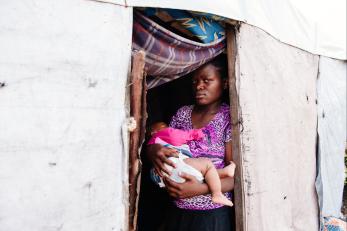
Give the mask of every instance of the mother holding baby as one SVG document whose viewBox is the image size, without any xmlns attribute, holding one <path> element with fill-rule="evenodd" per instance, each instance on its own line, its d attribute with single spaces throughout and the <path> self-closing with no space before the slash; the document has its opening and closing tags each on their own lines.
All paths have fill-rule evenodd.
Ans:
<svg viewBox="0 0 347 231">
<path fill-rule="evenodd" d="M 193 72 L 192 83 L 195 100 L 195 105 L 185 106 L 181 107 L 172 118 L 170 123 L 170 127 L 183 130 L 201 129 L 205 135 L 203 139 L 199 140 L 194 140 L 187 143 L 194 158 L 199 157 L 209 158 L 217 169 L 221 169 L 232 160 L 230 112 L 228 104 L 222 102 L 223 91 L 227 89 L 227 79 L 226 60 L 221 56 L 218 57 Z M 187 180 L 183 183 L 177 183 L 171 180 L 167 177 L 163 177 L 167 191 L 174 199 L 174 208 L 169 214 L 164 222 L 163 230 L 168 231 L 228 231 L 232 230 L 230 208 L 226 206 L 212 202 L 209 189 L 206 183 L 201 183 L 194 177 L 190 175 L 182 173 L 181 177 Z M 171 156 L 177 156 L 177 151 L 163 146 L 159 144 L 153 144 L 148 146 L 147 152 L 149 158 L 153 164 L 156 171 L 162 176 L 161 172 L 169 173 L 164 164 L 174 166 L 173 162 L 167 158 Z M 231 199 L 230 191 L 234 188 L 234 179 L 231 177 L 221 179 L 222 191 L 227 198 Z"/>
</svg>

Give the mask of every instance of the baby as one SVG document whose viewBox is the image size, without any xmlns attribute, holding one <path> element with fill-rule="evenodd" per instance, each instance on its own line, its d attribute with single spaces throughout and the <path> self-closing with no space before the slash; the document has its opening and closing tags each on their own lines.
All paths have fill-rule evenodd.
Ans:
<svg viewBox="0 0 347 231">
<path fill-rule="evenodd" d="M 170 157 L 169 159 L 175 164 L 176 168 L 166 165 L 164 166 L 171 172 L 170 179 L 181 184 L 186 180 L 180 177 L 180 173 L 183 172 L 195 176 L 198 181 L 202 183 L 204 179 L 211 192 L 213 202 L 229 206 L 233 206 L 233 203 L 225 197 L 221 191 L 221 183 L 220 178 L 233 177 L 235 171 L 236 165 L 232 162 L 227 166 L 222 169 L 216 169 L 211 160 L 204 158 L 188 158 L 192 156 L 188 146 L 186 143 L 189 141 L 202 139 L 204 135 L 201 129 L 194 129 L 186 131 L 169 127 L 164 122 L 159 122 L 152 125 L 151 130 L 151 134 L 152 136 L 148 144 L 153 144 L 157 143 L 167 147 L 175 149 L 179 151 L 179 157 Z M 164 187 L 162 180 L 152 169 L 152 178 L 162 187 Z"/>
</svg>

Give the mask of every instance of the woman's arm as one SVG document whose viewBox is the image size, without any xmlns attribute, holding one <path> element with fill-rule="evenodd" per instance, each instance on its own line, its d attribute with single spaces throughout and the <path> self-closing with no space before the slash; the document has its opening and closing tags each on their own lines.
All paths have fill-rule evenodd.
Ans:
<svg viewBox="0 0 347 231">
<path fill-rule="evenodd" d="M 167 177 L 164 177 L 164 182 L 169 195 L 175 198 L 180 198 L 180 199 L 193 197 L 195 196 L 204 195 L 210 193 L 210 191 L 206 183 L 201 183 L 193 176 L 188 174 L 182 173 L 183 174 L 179 175 L 187 181 L 183 183 L 177 183 L 173 181 Z M 234 178 L 230 177 L 226 178 L 221 179 L 222 192 L 227 192 L 231 191 L 234 187 Z"/>
<path fill-rule="evenodd" d="M 177 183 L 173 181 L 169 178 L 168 177 L 164 177 L 163 181 L 164 181 L 167 192 L 168 191 L 169 195 L 175 198 L 180 198 L 180 199 L 193 197 L 195 196 L 207 194 L 209 193 L 209 189 L 206 183 L 202 183 L 198 181 L 197 180 L 194 176 L 185 173 L 181 173 L 180 177 L 184 178 L 186 181 L 183 183 Z"/>
<path fill-rule="evenodd" d="M 222 191 L 223 192 L 228 192 L 234 189 L 234 178 L 232 177 L 229 177 L 221 179 Z M 225 164 L 227 165 L 233 160 L 232 151 L 232 145 L 231 141 L 229 141 L 225 143 Z"/>
<path fill-rule="evenodd" d="M 231 141 L 229 141 L 225 143 L 225 158 L 224 160 L 226 165 L 227 165 L 231 162 L 229 161 L 233 161 L 232 149 L 232 145 Z"/>
<path fill-rule="evenodd" d="M 232 177 L 227 177 L 229 178 L 225 178 L 221 179 L 222 192 L 229 192 L 233 190 L 234 188 L 234 178 Z"/>
<path fill-rule="evenodd" d="M 164 182 L 167 190 L 169 194 L 173 197 L 182 199 L 185 198 L 189 198 L 195 196 L 202 195 L 210 193 L 209 189 L 206 183 L 201 183 L 197 181 L 195 177 L 188 174 L 182 173 L 181 176 L 183 178 L 187 181 L 183 183 L 177 183 L 171 180 L 167 177 L 164 178 Z M 222 192 L 228 192 L 234 189 L 234 177 L 228 177 L 221 179 Z M 225 153 L 225 161 L 228 165 L 232 159 L 232 151 L 231 140 L 225 144 L 226 155 Z"/>
</svg>

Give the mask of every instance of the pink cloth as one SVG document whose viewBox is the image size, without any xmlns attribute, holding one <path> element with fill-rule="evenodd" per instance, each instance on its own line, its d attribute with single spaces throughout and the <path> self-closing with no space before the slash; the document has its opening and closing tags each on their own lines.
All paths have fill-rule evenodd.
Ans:
<svg viewBox="0 0 347 231">
<path fill-rule="evenodd" d="M 158 138 L 174 146 L 180 146 L 187 143 L 189 141 L 195 140 L 199 140 L 203 138 L 204 134 L 201 129 L 182 130 L 169 127 L 161 130 L 155 133 L 151 138 L 148 143 L 148 145 L 153 144 L 155 144 L 155 139 Z"/>
</svg>

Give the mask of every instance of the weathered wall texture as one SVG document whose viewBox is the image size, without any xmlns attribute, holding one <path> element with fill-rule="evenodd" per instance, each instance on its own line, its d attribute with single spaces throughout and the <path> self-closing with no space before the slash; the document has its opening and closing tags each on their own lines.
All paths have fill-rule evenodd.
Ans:
<svg viewBox="0 0 347 231">
<path fill-rule="evenodd" d="M 319 173 L 316 184 L 319 197 L 321 212 L 321 216 L 330 216 L 341 217 L 341 211 L 345 173 L 344 158 L 344 154 L 346 146 L 346 68 L 347 64 L 346 61 L 335 60 L 330 58 L 321 57 L 319 65 L 319 73 L 317 93 L 318 95 L 318 122 L 319 144 L 319 159 L 318 163 L 319 169 Z"/>
<path fill-rule="evenodd" d="M 244 169 L 245 198 L 247 230 L 251 231 L 302 230 L 318 230 L 318 204 L 314 185 L 316 170 L 316 154 L 315 150 L 317 127 L 316 83 L 318 68 L 318 57 L 285 44 L 279 42 L 259 29 L 243 24 L 238 35 L 238 67 L 240 104 L 244 130 L 241 135 L 242 150 Z"/>
<path fill-rule="evenodd" d="M 0 230 L 9 231 L 27 230 L 38 231 L 68 230 L 70 231 L 121 230 L 125 224 L 126 204 L 124 200 L 122 181 L 127 179 L 127 168 L 124 164 L 125 153 L 122 144 L 121 127 L 126 115 L 125 96 L 131 45 L 132 17 L 132 9 L 97 2 L 81 0 L 62 0 L 56 1 L 36 0 L 28 1 L 13 0 L 0 2 L 0 83 L 0 110 Z"/>
</svg>

